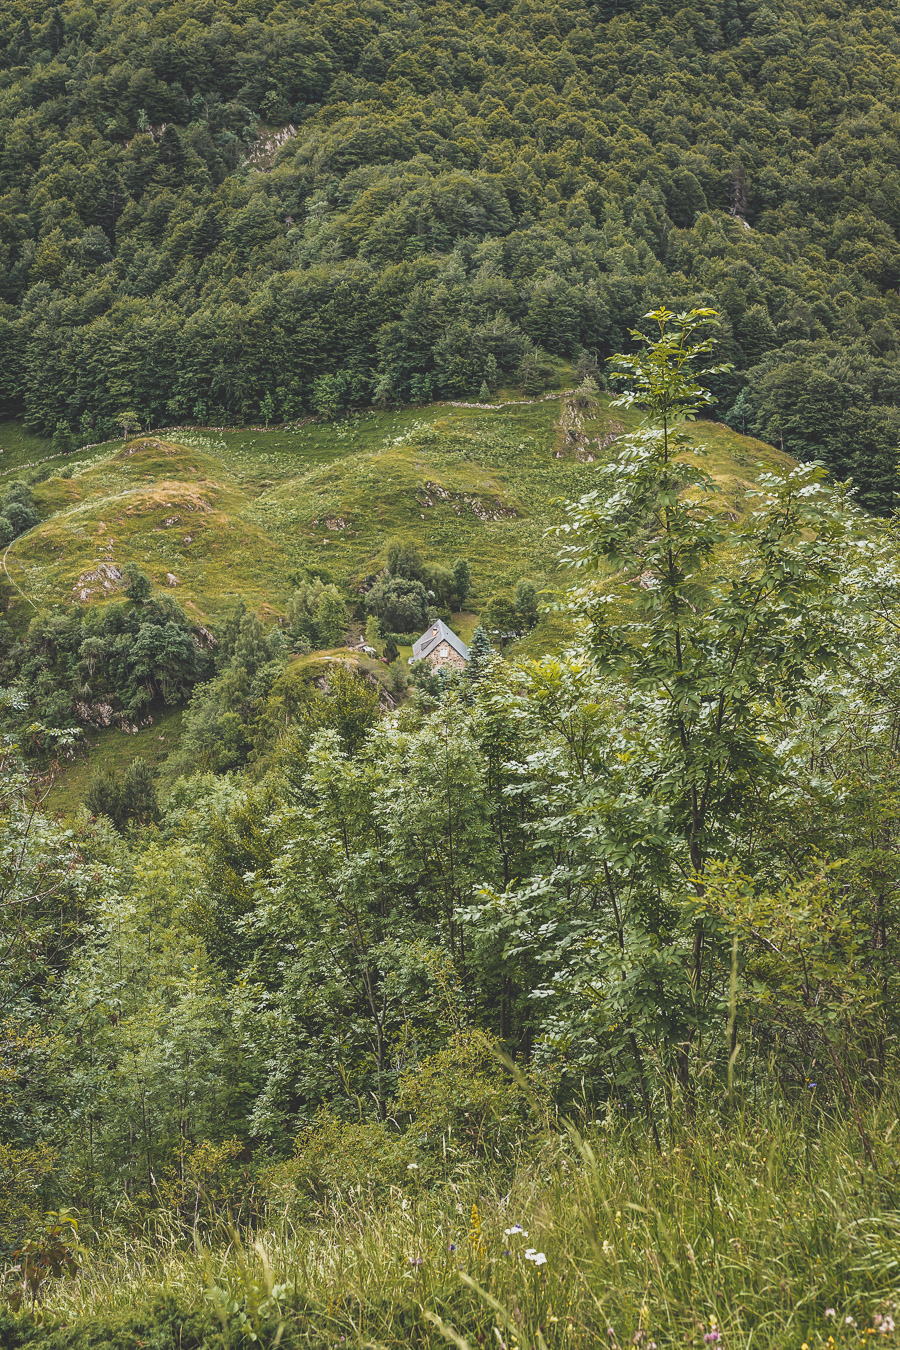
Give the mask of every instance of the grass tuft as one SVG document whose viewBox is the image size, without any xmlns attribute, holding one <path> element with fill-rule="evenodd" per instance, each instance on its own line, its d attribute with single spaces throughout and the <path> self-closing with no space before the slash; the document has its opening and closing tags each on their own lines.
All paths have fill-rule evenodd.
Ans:
<svg viewBox="0 0 900 1350">
<path fill-rule="evenodd" d="M 100 1345 L 86 1334 L 93 1318 L 110 1325 L 150 1304 L 175 1306 L 184 1326 L 211 1307 L 233 1345 L 252 1335 L 261 1346 L 434 1346 L 448 1344 L 566 1347 L 776 1347 L 781 1350 L 865 1345 L 864 1329 L 879 1326 L 878 1345 L 896 1343 L 900 1226 L 896 1170 L 889 1144 L 899 1102 L 886 1099 L 869 1106 L 867 1128 L 883 1145 L 880 1175 L 861 1160 L 854 1122 L 783 1108 L 671 1120 L 661 1155 L 637 1122 L 624 1122 L 612 1111 L 569 1136 L 548 1130 L 530 1139 L 511 1166 L 476 1163 L 453 1167 L 435 1185 L 420 1188 L 414 1166 L 407 1186 L 392 1186 L 386 1201 L 376 1202 L 363 1183 L 330 1193 L 303 1224 L 282 1210 L 255 1232 L 186 1233 L 166 1216 L 156 1217 L 135 1237 L 122 1221 L 98 1242 L 76 1281 L 57 1281 L 43 1312 L 49 1326 L 80 1327 L 78 1346 Z"/>
</svg>

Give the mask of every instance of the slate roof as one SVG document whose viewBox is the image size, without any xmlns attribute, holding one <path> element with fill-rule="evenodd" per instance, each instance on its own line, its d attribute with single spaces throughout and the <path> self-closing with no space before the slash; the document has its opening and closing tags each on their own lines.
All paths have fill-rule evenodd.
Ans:
<svg viewBox="0 0 900 1350">
<path fill-rule="evenodd" d="M 424 659 L 444 640 L 454 649 L 462 659 L 468 662 L 469 658 L 469 650 L 466 645 L 442 620 L 438 620 L 435 624 L 429 627 L 416 641 L 413 645 L 413 659 L 417 661 Z"/>
</svg>

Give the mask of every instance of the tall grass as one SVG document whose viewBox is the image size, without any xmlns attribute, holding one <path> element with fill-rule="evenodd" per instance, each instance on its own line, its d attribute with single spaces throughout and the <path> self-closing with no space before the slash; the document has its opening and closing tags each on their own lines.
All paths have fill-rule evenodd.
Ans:
<svg viewBox="0 0 900 1350">
<path fill-rule="evenodd" d="M 449 1172 L 437 1186 L 420 1187 L 414 1165 L 407 1184 L 377 1201 L 360 1188 L 331 1196 L 311 1221 L 275 1213 L 256 1234 L 231 1231 L 188 1235 L 158 1216 L 137 1237 L 110 1231 L 95 1247 L 76 1280 L 57 1282 L 44 1307 L 47 1324 L 79 1326 L 77 1345 L 95 1345 L 86 1332 L 91 1318 L 113 1323 L 155 1300 L 187 1319 L 203 1309 L 224 1346 L 416 1346 L 621 1347 L 815 1347 L 900 1343 L 892 1327 L 900 1283 L 900 1211 L 897 1188 L 897 1097 L 870 1104 L 865 1125 L 877 1148 L 877 1171 L 865 1164 L 855 1122 L 821 1115 L 815 1107 L 670 1120 L 660 1154 L 640 1125 L 608 1116 L 576 1131 L 533 1138 L 509 1166 L 472 1162 Z M 182 1342 L 183 1346 L 213 1344 L 208 1336 Z"/>
</svg>

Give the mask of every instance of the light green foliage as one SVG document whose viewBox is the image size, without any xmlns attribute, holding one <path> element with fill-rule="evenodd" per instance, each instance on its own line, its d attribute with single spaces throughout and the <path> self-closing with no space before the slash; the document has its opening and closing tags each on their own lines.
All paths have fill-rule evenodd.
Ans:
<svg viewBox="0 0 900 1350">
<path fill-rule="evenodd" d="M 440 1154 L 444 1159 L 475 1156 L 495 1159 L 515 1151 L 528 1124 L 537 1096 L 534 1083 L 524 1091 L 504 1070 L 497 1056 L 500 1047 L 482 1035 L 458 1027 L 446 1046 L 404 1073 L 398 1084 L 394 1110 L 402 1116 L 408 1114 L 412 1122 L 409 1134 L 424 1153 Z"/>
<path fill-rule="evenodd" d="M 657 330 L 617 366 L 628 386 L 621 402 L 646 409 L 647 428 L 626 441 L 602 472 L 603 485 L 573 506 L 565 531 L 577 537 L 566 552 L 576 569 L 600 571 L 602 580 L 577 591 L 573 602 L 588 620 L 588 649 L 602 680 L 597 684 L 583 669 L 549 665 L 536 677 L 540 697 L 566 701 L 580 719 L 593 701 L 592 733 L 623 741 L 621 768 L 597 745 L 580 753 L 596 757 L 591 790 L 609 797 L 596 823 L 613 947 L 607 948 L 610 1021 L 648 1016 L 647 997 L 654 981 L 665 980 L 664 1013 L 670 1029 L 660 1040 L 685 1091 L 692 1091 L 690 1053 L 693 1041 L 719 1013 L 719 994 L 708 978 L 707 963 L 722 934 L 708 928 L 688 897 L 705 895 L 705 869 L 712 859 L 727 857 L 735 846 L 733 830 L 760 792 L 773 793 L 792 773 L 775 749 L 785 714 L 798 709 L 822 672 L 835 666 L 839 644 L 837 549 L 850 524 L 842 505 L 818 486 L 822 475 L 810 467 L 764 483 L 758 506 L 726 542 L 719 512 L 709 503 L 714 485 L 679 434 L 680 424 L 708 399 L 699 365 L 711 353 L 712 340 L 702 335 L 716 317 L 707 309 L 679 315 L 661 309 L 648 317 Z M 642 1054 L 631 1031 L 627 1032 L 638 1088 L 649 1111 Z M 621 720 L 612 713 L 614 702 L 627 699 Z M 668 946 L 664 977 L 656 953 Z"/>
<path fill-rule="evenodd" d="M 517 633 L 519 626 L 519 614 L 515 602 L 507 596 L 501 595 L 496 595 L 489 600 L 483 615 L 483 623 L 487 630 L 502 642 Z"/>
<path fill-rule="evenodd" d="M 373 413 L 329 427 L 314 425 L 290 431 L 228 432 L 217 438 L 181 432 L 54 461 L 76 469 L 69 477 L 51 476 L 33 489 L 42 520 L 8 550 L 9 622 L 19 632 L 37 610 L 73 600 L 93 606 L 114 594 L 95 573 L 100 559 L 121 569 L 131 562 L 152 579 L 156 594 L 172 594 L 204 624 L 220 629 L 240 601 L 256 612 L 285 613 L 294 592 L 314 578 L 337 586 L 346 599 L 383 568 L 386 534 L 417 554 L 427 590 L 441 577 L 437 606 L 455 612 L 464 604 L 478 612 L 495 591 L 512 590 L 520 576 L 559 586 L 563 576 L 543 536 L 562 519 L 560 496 L 579 496 L 593 484 L 596 466 L 569 455 L 557 459 L 559 403 L 550 402 L 492 410 L 436 407 L 411 413 Z M 727 510 L 740 514 L 759 471 L 789 463 L 781 454 L 707 422 L 697 429 Z M 607 437 L 613 421 L 605 408 L 584 426 L 590 441 Z"/>
<path fill-rule="evenodd" d="M 365 639 L 366 643 L 377 651 L 380 649 L 382 641 L 382 635 L 380 623 L 374 616 L 370 616 L 366 621 L 365 632 Z"/>
<path fill-rule="evenodd" d="M 852 1121 L 824 1126 L 815 1108 L 793 1114 L 772 1101 L 728 1121 L 674 1119 L 665 1157 L 633 1126 L 623 1130 L 605 1113 L 576 1140 L 544 1135 L 509 1164 L 436 1168 L 390 1125 L 341 1120 L 322 1112 L 298 1138 L 296 1156 L 267 1177 L 272 1219 L 240 1245 L 226 1223 L 214 1253 L 177 1238 L 178 1226 L 160 1221 L 145 1237 L 113 1233 L 92 1250 L 80 1280 L 55 1283 L 45 1309 L 46 1325 L 0 1317 L 0 1326 L 13 1347 L 129 1348 L 151 1328 L 185 1350 L 205 1350 L 222 1342 L 215 1298 L 232 1345 L 251 1330 L 258 1342 L 300 1350 L 304 1345 L 362 1338 L 394 1350 L 406 1350 L 412 1339 L 431 1350 L 448 1345 L 436 1318 L 471 1347 L 499 1339 L 514 1325 L 520 1345 L 561 1342 L 585 1350 L 604 1344 L 656 1343 L 660 1350 L 715 1345 L 761 1339 L 781 1349 L 858 1350 L 863 1330 L 896 1319 L 894 1206 L 875 1185 L 861 1187 Z M 883 1136 L 898 1108 L 894 1098 L 866 1108 L 865 1127 Z M 889 1347 L 896 1338 L 889 1330 L 868 1338 Z M 544 1254 L 540 1267 L 525 1255 Z"/>
<path fill-rule="evenodd" d="M 262 1180 L 267 1196 L 276 1211 L 307 1221 L 322 1218 L 347 1198 L 366 1195 L 371 1202 L 382 1202 L 395 1190 L 419 1189 L 420 1178 L 414 1174 L 424 1168 L 412 1137 L 387 1129 L 378 1121 L 345 1121 L 322 1109 L 297 1135 L 293 1157 L 269 1169 Z"/>
<path fill-rule="evenodd" d="M 399 707 L 384 692 L 382 664 L 342 649 L 296 654 L 331 598 L 347 623 L 343 594 L 325 577 L 298 582 L 284 628 L 237 604 L 218 634 L 215 676 L 195 690 L 157 821 L 123 835 L 83 816 L 70 837 L 41 817 L 13 755 L 1 841 L 17 923 L 4 981 L 16 1017 L 3 1084 L 19 1091 L 0 1162 L 53 1166 L 10 1196 L 10 1228 L 39 1227 L 38 1209 L 61 1191 L 100 1227 L 86 1276 L 41 1291 L 80 1342 L 96 1334 L 82 1315 L 104 1280 L 112 1316 L 171 1279 L 168 1311 L 146 1314 L 151 1331 L 190 1346 L 250 1340 L 300 1346 L 343 1336 L 370 1344 L 552 1344 L 724 1344 L 839 1345 L 864 1315 L 888 1342 L 897 1260 L 892 1176 L 898 1010 L 898 742 L 900 565 L 895 527 L 864 516 L 811 465 L 760 476 L 748 508 L 730 520 L 730 496 L 747 489 L 718 471 L 731 433 L 688 425 L 707 398 L 714 314 L 708 309 L 647 315 L 656 328 L 616 363 L 626 382 L 626 423 L 561 528 L 575 572 L 567 649 L 533 661 L 504 659 L 477 626 L 468 677 L 413 667 L 414 690 Z M 409 530 L 371 554 L 381 586 L 461 595 L 466 569 L 437 562 Z M 78 619 L 35 621 L 27 655 L 77 651 L 84 677 L 104 653 Z M 534 615 L 541 573 L 508 574 L 488 610 L 502 632 Z M 99 608 L 135 647 L 129 625 L 158 602 Z M 50 851 L 44 891 L 21 878 Z M 151 786 L 148 768 L 135 764 L 131 797 Z M 143 1223 L 134 1264 L 119 1247 Z M 60 921 L 58 896 L 84 908 Z"/>
<path fill-rule="evenodd" d="M 287 604 L 287 629 L 289 637 L 294 644 L 306 642 L 308 646 L 330 647 L 336 645 L 346 625 L 346 611 L 337 588 L 316 578 L 301 584 Z M 319 610 L 325 622 L 324 630 L 320 627 Z"/>
<path fill-rule="evenodd" d="M 196 862 L 178 845 L 149 849 L 120 875 L 121 894 L 111 890 L 94 932 L 73 964 L 68 993 L 69 1013 L 81 1027 L 81 1043 L 73 1055 L 72 1098 L 77 1120 L 72 1132 L 73 1162 L 89 1179 L 91 1204 L 105 1204 L 118 1195 L 153 1203 L 157 1179 L 188 1139 L 226 1137 L 229 1105 L 239 1094 L 243 1055 L 231 1029 L 231 999 L 222 995 L 219 978 L 192 926 L 190 907 L 198 882 Z"/>
</svg>

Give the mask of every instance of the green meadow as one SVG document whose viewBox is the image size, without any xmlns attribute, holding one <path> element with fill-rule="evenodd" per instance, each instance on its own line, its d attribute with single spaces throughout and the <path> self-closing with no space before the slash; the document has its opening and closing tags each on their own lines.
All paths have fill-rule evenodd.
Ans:
<svg viewBox="0 0 900 1350">
<path fill-rule="evenodd" d="M 611 436 L 637 425 L 636 417 L 605 409 L 585 422 L 578 444 L 569 443 L 561 426 L 564 398 L 486 408 L 438 405 L 395 412 L 366 412 L 341 420 L 265 430 L 168 430 L 48 459 L 49 447 L 9 423 L 0 425 L 1 462 L 22 466 L 40 459 L 45 478 L 34 490 L 43 521 L 7 549 L 3 563 L 11 586 L 8 620 L 21 628 L 36 609 L 59 604 L 100 602 L 116 592 L 115 580 L 97 570 L 137 562 L 161 590 L 168 587 L 199 622 L 222 622 L 240 599 L 264 618 L 279 615 L 298 582 L 312 574 L 337 583 L 351 595 L 384 565 L 387 541 L 395 537 L 415 545 L 431 563 L 468 558 L 473 575 L 472 609 L 479 610 L 494 593 L 511 590 L 522 576 L 551 592 L 563 583 L 550 530 L 561 521 L 564 501 L 591 490 Z M 776 450 L 712 422 L 697 423 L 694 439 L 708 450 L 707 466 L 721 485 L 723 509 L 736 514 L 759 472 L 790 462 Z"/>
</svg>

